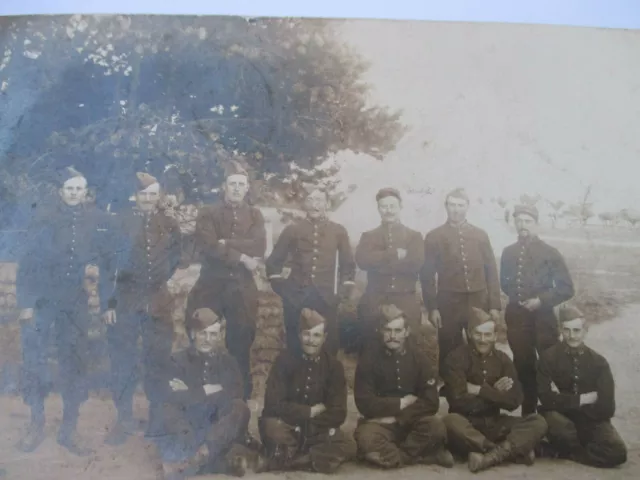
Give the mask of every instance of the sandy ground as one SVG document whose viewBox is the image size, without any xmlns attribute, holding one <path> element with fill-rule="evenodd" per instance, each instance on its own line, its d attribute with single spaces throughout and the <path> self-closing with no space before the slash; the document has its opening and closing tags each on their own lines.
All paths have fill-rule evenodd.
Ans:
<svg viewBox="0 0 640 480">
<path fill-rule="evenodd" d="M 125 446 L 114 448 L 103 445 L 102 439 L 115 413 L 111 404 L 104 395 L 96 395 L 84 405 L 79 429 L 97 453 L 87 458 L 74 457 L 58 446 L 55 441 L 56 430 L 61 418 L 60 397 L 52 396 L 47 403 L 48 438 L 38 450 L 31 454 L 22 454 L 14 448 L 28 417 L 28 411 L 17 397 L 0 397 L 0 408 L 3 413 L 0 417 L 0 465 L 7 469 L 6 479 L 56 480 L 72 478 L 85 479 L 129 479 L 144 480 L 153 478 L 145 453 L 143 440 L 140 435 L 131 438 Z M 621 468 L 606 471 L 584 467 L 565 461 L 539 460 L 534 467 L 507 465 L 476 476 L 481 478 L 518 479 L 576 479 L 586 480 L 607 479 L 640 479 L 640 406 L 636 405 L 640 392 L 640 331 L 637 327 L 637 320 L 640 316 L 640 303 L 626 307 L 616 319 L 592 327 L 589 336 L 590 345 L 607 356 L 614 372 L 617 384 L 617 411 L 614 423 L 629 446 L 629 462 Z M 434 467 L 413 467 L 394 472 L 397 478 L 417 479 L 436 472 L 444 478 L 461 479 L 476 477 L 466 469 L 466 465 L 460 464 L 450 470 Z M 389 473 L 350 463 L 340 470 L 340 476 L 361 480 L 386 477 Z M 350 397 L 350 413 L 346 428 L 352 430 L 358 415 Z M 135 415 L 145 418 L 146 402 L 143 397 L 138 397 Z M 286 478 L 318 478 L 317 474 L 289 473 Z M 254 411 L 252 426 L 254 432 L 259 405 L 252 401 L 251 406 Z M 276 476 L 264 473 L 260 477 L 267 480 Z M 442 404 L 441 412 L 446 412 L 446 404 Z"/>
</svg>

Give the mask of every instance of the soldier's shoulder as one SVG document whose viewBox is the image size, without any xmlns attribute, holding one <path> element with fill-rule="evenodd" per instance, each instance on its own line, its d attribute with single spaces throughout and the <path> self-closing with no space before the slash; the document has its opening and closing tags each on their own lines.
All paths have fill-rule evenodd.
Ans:
<svg viewBox="0 0 640 480">
<path fill-rule="evenodd" d="M 514 253 L 517 249 L 517 242 L 515 242 L 511 244 L 506 246 L 503 250 L 503 254 L 507 254 L 508 255 Z"/>
<path fill-rule="evenodd" d="M 331 228 L 337 231 L 344 232 L 346 232 L 347 231 L 345 227 L 341 224 L 337 222 L 330 220 L 328 220 L 327 223 Z"/>
<path fill-rule="evenodd" d="M 470 347 L 464 344 L 459 346 L 453 350 L 448 354 L 444 360 L 445 365 L 454 365 L 458 366 L 465 363 L 469 361 L 470 357 Z"/>
<path fill-rule="evenodd" d="M 404 228 L 406 233 L 409 235 L 422 238 L 422 233 L 409 227 L 405 225 L 403 225 L 403 229 Z"/>
<path fill-rule="evenodd" d="M 344 371 L 344 367 L 341 361 L 336 357 L 332 355 L 325 351 L 324 350 L 322 354 L 323 358 L 323 361 L 328 365 L 330 369 L 337 369 L 343 371 Z"/>
<path fill-rule="evenodd" d="M 484 239 L 488 239 L 489 238 L 487 232 L 483 229 L 482 228 L 470 223 L 466 223 L 469 229 L 472 233 L 473 234 L 479 237 Z"/>
<path fill-rule="evenodd" d="M 505 352 L 501 350 L 496 349 L 495 348 L 494 353 L 497 357 L 502 363 L 513 363 L 512 359 Z"/>
<path fill-rule="evenodd" d="M 540 359 L 546 362 L 554 363 L 558 356 L 561 351 L 562 345 L 561 343 L 556 343 L 556 344 L 548 348 L 540 354 Z"/>
<path fill-rule="evenodd" d="M 604 367 L 609 367 L 609 363 L 605 357 L 601 354 L 594 350 L 593 348 L 584 346 L 586 347 L 585 348 L 590 355 L 591 355 L 594 362 L 597 366 Z"/>
</svg>

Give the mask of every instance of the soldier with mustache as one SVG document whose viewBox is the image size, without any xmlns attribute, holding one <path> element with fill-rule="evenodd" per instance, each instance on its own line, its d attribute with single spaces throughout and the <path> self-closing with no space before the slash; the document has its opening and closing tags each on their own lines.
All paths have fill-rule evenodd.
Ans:
<svg viewBox="0 0 640 480">
<path fill-rule="evenodd" d="M 401 224 L 402 199 L 399 192 L 392 188 L 384 188 L 377 193 L 376 198 L 381 219 L 381 225 L 373 230 L 363 233 L 355 253 L 356 262 L 361 269 L 367 272 L 367 286 L 358 306 L 358 315 L 362 328 L 361 346 L 365 349 L 367 344 L 375 342 L 377 333 L 377 322 L 380 306 L 384 304 L 395 304 L 406 314 L 410 328 L 417 333 L 422 319 L 421 305 L 416 294 L 416 286 L 421 268 L 424 262 L 424 248 L 421 234 Z"/>
<path fill-rule="evenodd" d="M 333 473 L 345 462 L 355 457 L 356 449 L 354 440 L 340 430 L 347 413 L 347 389 L 343 366 L 325 347 L 328 335 L 326 319 L 316 311 L 304 307 L 301 312 L 298 325 L 299 348 L 287 349 L 279 355 L 271 369 L 267 380 L 262 417 L 259 421 L 260 432 L 271 470 L 309 470 L 322 473 Z"/>
<path fill-rule="evenodd" d="M 517 242 L 505 248 L 501 259 L 500 280 L 502 289 L 509 299 L 505 312 L 508 339 L 517 371 L 523 387 L 524 395 L 522 414 L 527 415 L 536 411 L 537 402 L 536 381 L 536 357 L 558 342 L 559 335 L 557 321 L 553 308 L 561 303 L 570 299 L 574 294 L 574 286 L 564 259 L 558 250 L 541 240 L 537 235 L 538 213 L 536 206 L 516 205 L 513 214 L 518 236 Z"/>
<path fill-rule="evenodd" d="M 380 312 L 380 341 L 368 345 L 358 361 L 355 377 L 354 395 L 357 408 L 364 418 L 360 419 L 354 435 L 357 443 L 359 456 L 368 462 L 382 468 L 394 468 L 414 464 L 436 464 L 446 467 L 453 467 L 452 455 L 445 447 L 446 429 L 442 419 L 436 416 L 439 406 L 436 368 L 415 342 L 410 342 L 411 328 L 404 313 L 394 305 L 382 305 Z"/>
</svg>

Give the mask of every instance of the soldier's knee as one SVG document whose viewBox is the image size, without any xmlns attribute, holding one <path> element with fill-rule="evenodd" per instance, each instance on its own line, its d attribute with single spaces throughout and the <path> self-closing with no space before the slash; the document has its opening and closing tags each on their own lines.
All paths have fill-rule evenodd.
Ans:
<svg viewBox="0 0 640 480">
<path fill-rule="evenodd" d="M 574 430 L 575 426 L 571 420 L 564 415 L 559 412 L 555 411 L 549 411 L 542 414 L 548 428 L 548 433 L 555 436 L 565 436 L 568 431 Z"/>
<path fill-rule="evenodd" d="M 426 416 L 419 419 L 416 423 L 416 428 L 421 431 L 435 438 L 445 440 L 447 433 L 447 428 L 442 418 L 435 416 Z"/>
<path fill-rule="evenodd" d="M 290 427 L 279 418 L 271 417 L 261 417 L 259 421 L 260 423 L 260 433 L 264 441 L 276 444 L 287 444 L 291 443 Z"/>
<path fill-rule="evenodd" d="M 240 424 L 248 423 L 250 419 L 251 414 L 250 410 L 248 406 L 244 401 L 239 399 L 236 399 L 231 402 L 230 408 L 230 412 L 237 420 Z"/>
<path fill-rule="evenodd" d="M 358 426 L 354 432 L 354 436 L 357 448 L 360 452 L 365 453 L 379 449 L 381 445 L 387 441 L 385 435 L 380 430 L 380 426 L 371 422 L 367 423 L 364 423 Z"/>
<path fill-rule="evenodd" d="M 596 459 L 599 466 L 610 468 L 616 467 L 627 462 L 627 448 L 623 441 L 619 438 L 613 439 L 603 442 L 599 442 L 588 450 L 594 450 Z"/>
<path fill-rule="evenodd" d="M 538 414 L 530 414 L 526 416 L 525 415 L 524 419 L 527 423 L 534 430 L 536 434 L 542 437 L 547 434 L 548 429 L 548 425 L 546 419 L 542 415 Z"/>
<path fill-rule="evenodd" d="M 443 417 L 442 421 L 446 428 L 447 432 L 454 432 L 458 431 L 463 428 L 469 422 L 466 418 L 460 414 L 452 413 L 453 414 L 448 414 Z"/>
</svg>

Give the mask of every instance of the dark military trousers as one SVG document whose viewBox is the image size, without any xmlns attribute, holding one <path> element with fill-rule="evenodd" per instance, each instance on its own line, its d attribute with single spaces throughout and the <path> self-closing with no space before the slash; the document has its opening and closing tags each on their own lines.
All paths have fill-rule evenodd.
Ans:
<svg viewBox="0 0 640 480">
<path fill-rule="evenodd" d="M 522 406 L 522 416 L 536 412 L 538 399 L 536 374 L 537 356 L 559 341 L 559 331 L 556 317 L 552 309 L 540 309 L 531 313 L 516 303 L 509 303 L 506 308 L 505 315 L 508 341 L 513 354 L 513 360 L 523 389 L 524 399 Z"/>
<path fill-rule="evenodd" d="M 627 459 L 627 449 L 622 439 L 610 421 L 593 421 L 581 415 L 570 417 L 555 411 L 542 413 L 548 424 L 548 439 L 552 447 L 561 455 L 587 465 L 603 468 L 611 468 L 625 463 Z"/>
<path fill-rule="evenodd" d="M 253 388 L 253 382 L 251 372 L 251 348 L 255 339 L 258 308 L 258 291 L 253 279 L 244 282 L 222 279 L 209 279 L 201 277 L 196 283 L 189 295 L 186 311 L 186 318 L 190 317 L 198 308 L 209 308 L 226 319 L 226 346 L 229 353 L 236 359 L 244 381 L 244 399 L 250 399 Z"/>
<path fill-rule="evenodd" d="M 305 307 L 316 311 L 326 319 L 326 327 L 327 338 L 325 347 L 330 354 L 336 355 L 340 347 L 340 342 L 337 315 L 339 301 L 338 297 L 332 295 L 328 298 L 322 295 L 315 286 L 298 287 L 287 283 L 279 286 L 274 286 L 274 290 L 281 296 L 282 301 L 287 347 L 293 351 L 301 351 L 298 333 L 298 329 L 301 312 Z"/>
<path fill-rule="evenodd" d="M 471 416 L 467 417 L 453 413 L 445 416 L 443 420 L 447 428 L 448 441 L 451 450 L 459 454 L 465 455 L 471 452 L 486 452 L 492 449 L 494 445 L 504 441 L 508 441 L 513 445 L 514 455 L 525 455 L 535 448 L 547 432 L 547 426 L 543 416 L 532 414 L 525 417 L 516 417 L 507 415 L 483 416 Z"/>
<path fill-rule="evenodd" d="M 420 330 L 422 315 L 421 305 L 417 297 L 415 292 L 393 293 L 384 293 L 377 295 L 367 291 L 362 297 L 358 307 L 358 318 L 360 326 L 360 347 L 361 349 L 378 341 L 378 330 L 380 315 L 380 306 L 387 304 L 394 304 L 405 313 L 410 328 L 417 334 Z"/>
<path fill-rule="evenodd" d="M 315 432 L 306 432 L 302 429 L 286 423 L 279 418 L 269 417 L 260 417 L 259 422 L 259 428 L 262 442 L 270 458 L 280 454 L 291 460 L 304 455 L 308 455 L 313 469 L 321 473 L 333 473 L 344 463 L 356 457 L 356 444 L 352 438 L 339 429 L 325 429 Z M 286 459 L 282 467 L 287 468 Z"/>
<path fill-rule="evenodd" d="M 438 309 L 441 315 L 442 325 L 438 332 L 439 360 L 439 365 L 442 366 L 447 355 L 458 347 L 464 343 L 462 332 L 466 329 L 471 307 L 479 308 L 484 310 L 488 310 L 488 294 L 486 290 L 475 292 L 450 292 L 444 291 L 438 292 Z"/>
<path fill-rule="evenodd" d="M 224 470 L 225 457 L 235 444 L 240 441 L 247 429 L 251 411 L 243 400 L 232 400 L 218 404 L 211 402 L 197 403 L 186 405 L 167 403 L 162 406 L 162 420 L 158 428 L 147 434 L 147 438 L 156 444 L 162 460 L 169 463 L 180 462 L 187 460 L 194 456 L 200 447 L 206 444 L 209 452 L 209 464 L 213 467 L 222 467 L 215 470 Z"/>
<path fill-rule="evenodd" d="M 378 453 L 386 466 L 400 466 L 413 463 L 423 457 L 433 453 L 445 445 L 447 436 L 445 426 L 441 418 L 436 416 L 425 416 L 412 423 L 411 425 L 401 426 L 396 423 L 392 424 L 379 423 L 369 420 L 361 420 L 355 430 L 354 435 L 358 448 L 358 455 L 363 458 L 369 453 Z"/>
<path fill-rule="evenodd" d="M 88 383 L 86 378 L 89 320 L 89 316 L 86 296 L 79 295 L 79 300 L 72 302 L 50 302 L 35 308 L 33 318 L 21 326 L 21 337 L 23 361 L 22 392 L 25 403 L 31 407 L 33 420 L 37 423 L 44 424 L 44 402 L 52 387 L 48 360 L 51 342 L 54 342 L 58 367 L 57 378 L 57 385 L 63 401 L 63 427 L 75 430 L 80 406 L 88 397 Z M 64 305 L 77 305 L 65 310 Z"/>
<path fill-rule="evenodd" d="M 116 324 L 107 326 L 107 337 L 110 362 L 110 387 L 113 400 L 118 412 L 118 419 L 124 421 L 130 420 L 132 416 L 133 398 L 139 378 L 140 363 L 143 369 L 142 379 L 144 391 L 149 403 L 149 423 L 151 424 L 158 413 L 160 397 L 163 391 L 162 383 L 165 370 L 171 355 L 173 339 L 173 325 L 164 320 L 153 317 L 144 312 L 131 313 L 120 311 L 116 311 Z M 142 350 L 138 346 L 138 340 L 141 336 L 142 342 Z"/>
</svg>

